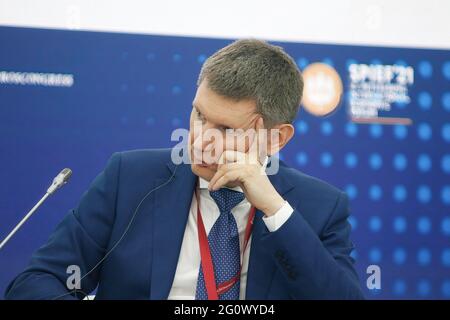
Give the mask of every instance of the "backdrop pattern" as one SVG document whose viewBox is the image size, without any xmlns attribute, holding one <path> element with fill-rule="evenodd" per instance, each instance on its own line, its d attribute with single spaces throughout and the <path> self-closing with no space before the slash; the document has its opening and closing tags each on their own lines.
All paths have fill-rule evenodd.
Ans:
<svg viewBox="0 0 450 320">
<path fill-rule="evenodd" d="M 54 175 L 66 166 L 74 170 L 72 181 L 54 197 L 50 199 L 0 253 L 0 291 L 26 265 L 32 252 L 43 244 L 56 223 L 75 205 L 83 192 L 113 152 L 137 148 L 169 147 L 176 143 L 169 140 L 173 128 L 188 127 L 188 118 L 196 88 L 196 79 L 202 63 L 214 51 L 231 41 L 227 40 L 0 27 L 0 151 L 1 157 L 0 184 L 0 237 L 4 236 L 44 192 Z M 298 134 L 280 156 L 288 164 L 346 190 L 351 200 L 354 252 L 361 283 L 369 298 L 450 298 L 450 51 L 293 43 L 278 43 L 295 59 L 301 69 L 314 62 L 322 62 L 333 66 L 342 78 L 345 92 L 349 89 L 349 65 L 357 63 L 411 66 L 414 70 L 414 83 L 409 87 L 410 104 L 394 104 L 391 113 L 412 119 L 412 125 L 356 124 L 348 117 L 348 93 L 343 99 L 337 110 L 327 117 L 316 117 L 301 109 L 295 124 Z M 22 72 L 70 75 L 68 85 L 57 85 L 46 82 L 17 82 L 12 74 Z M 382 275 L 382 288 L 376 291 L 366 289 L 366 267 L 372 264 L 380 265 Z"/>
</svg>

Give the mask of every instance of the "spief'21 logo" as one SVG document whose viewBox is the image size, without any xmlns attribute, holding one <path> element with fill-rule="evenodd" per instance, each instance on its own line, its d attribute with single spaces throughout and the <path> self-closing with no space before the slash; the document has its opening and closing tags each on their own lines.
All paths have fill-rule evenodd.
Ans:
<svg viewBox="0 0 450 320">
<path fill-rule="evenodd" d="M 305 109 L 312 114 L 316 116 L 325 116 L 333 112 L 338 106 L 342 96 L 343 88 L 342 80 L 334 68 L 324 63 L 314 63 L 307 66 L 303 71 L 304 89 L 302 103 Z"/>
</svg>

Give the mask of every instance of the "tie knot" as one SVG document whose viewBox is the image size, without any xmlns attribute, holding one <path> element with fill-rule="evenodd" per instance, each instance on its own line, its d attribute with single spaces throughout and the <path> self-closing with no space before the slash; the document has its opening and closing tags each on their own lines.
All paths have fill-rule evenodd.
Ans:
<svg viewBox="0 0 450 320">
<path fill-rule="evenodd" d="M 226 188 L 222 188 L 215 191 L 211 191 L 210 194 L 216 203 L 221 213 L 228 213 L 238 204 L 245 198 L 244 193 L 236 191 Z"/>
</svg>

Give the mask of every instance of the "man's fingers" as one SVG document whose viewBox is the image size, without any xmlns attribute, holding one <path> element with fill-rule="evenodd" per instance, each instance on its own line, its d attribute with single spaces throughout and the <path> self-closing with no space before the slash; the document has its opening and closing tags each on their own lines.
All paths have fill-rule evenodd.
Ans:
<svg viewBox="0 0 450 320">
<path fill-rule="evenodd" d="M 240 164 L 236 163 L 230 163 L 222 165 L 220 168 L 219 167 L 216 173 L 212 178 L 209 183 L 208 189 L 213 190 L 211 189 L 215 184 L 222 176 L 228 172 L 230 172 L 236 170 L 240 170 L 241 168 Z"/>
<path fill-rule="evenodd" d="M 251 145 L 250 144 L 249 152 L 248 152 L 250 156 L 252 161 L 258 161 L 260 164 L 260 153 L 261 143 L 265 143 L 264 135 L 262 129 L 264 129 L 264 121 L 262 117 L 260 117 L 257 121 L 255 125 L 255 136 Z"/>
<path fill-rule="evenodd" d="M 246 157 L 245 153 L 237 151 L 231 150 L 224 150 L 219 158 L 218 163 L 219 167 L 224 164 L 236 162 L 239 163 L 245 163 Z"/>
<path fill-rule="evenodd" d="M 225 171 L 221 172 L 221 175 L 216 178 L 213 184 L 212 185 L 210 181 L 210 185 L 209 189 L 213 191 L 217 190 L 224 186 L 230 182 L 232 182 L 238 180 L 240 176 L 240 171 L 238 170 L 227 170 L 229 171 Z"/>
</svg>

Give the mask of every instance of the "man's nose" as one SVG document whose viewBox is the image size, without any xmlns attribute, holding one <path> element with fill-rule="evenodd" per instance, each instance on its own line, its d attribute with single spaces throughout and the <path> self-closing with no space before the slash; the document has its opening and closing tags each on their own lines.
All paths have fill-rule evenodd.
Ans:
<svg viewBox="0 0 450 320">
<path fill-rule="evenodd" d="M 194 149 L 198 150 L 199 151 L 206 151 L 210 150 L 213 146 L 214 141 L 211 141 L 211 139 L 206 139 L 203 133 L 202 135 L 198 135 L 195 139 L 193 145 Z"/>
<path fill-rule="evenodd" d="M 205 163 L 212 164 L 216 162 L 220 156 L 224 148 L 223 143 L 223 133 L 216 128 L 212 127 L 201 130 L 203 134 L 200 134 L 194 138 L 193 146 L 195 157 L 199 159 L 201 158 Z M 210 129 L 210 131 L 206 130 Z"/>
<path fill-rule="evenodd" d="M 212 126 L 207 123 L 202 123 L 198 121 L 194 123 L 194 124 L 192 132 L 191 132 L 193 136 L 193 147 L 194 147 L 199 150 L 204 150 L 204 148 L 211 142 L 207 139 L 205 139 L 205 134 L 208 130 L 212 129 Z"/>
</svg>

